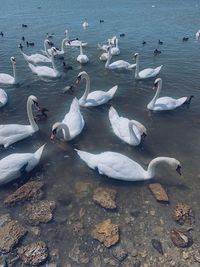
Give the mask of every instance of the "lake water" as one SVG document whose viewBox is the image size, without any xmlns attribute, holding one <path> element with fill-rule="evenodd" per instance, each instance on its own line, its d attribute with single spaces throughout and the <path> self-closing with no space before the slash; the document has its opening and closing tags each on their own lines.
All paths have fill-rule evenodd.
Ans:
<svg viewBox="0 0 200 267">
<path fill-rule="evenodd" d="M 156 203 L 148 191 L 147 184 L 118 182 L 108 179 L 89 169 L 78 157 L 73 149 L 77 148 L 91 152 L 116 151 L 128 156 L 146 167 L 151 159 L 158 156 L 167 156 L 176 158 L 182 163 L 183 177 L 166 168 L 160 168 L 155 180 L 161 182 L 167 190 L 172 204 L 183 201 L 197 208 L 200 187 L 199 174 L 199 161 L 200 87 L 199 64 L 200 43 L 195 40 L 195 34 L 200 26 L 200 2 L 196 0 L 187 1 L 183 0 L 169 1 L 159 0 L 95 1 L 52 0 L 44 1 L 7 0 L 1 8 L 0 23 L 0 31 L 4 31 L 4 37 L 0 38 L 0 72 L 13 73 L 9 58 L 15 55 L 17 62 L 17 74 L 20 82 L 18 86 L 0 87 L 6 90 L 10 101 L 0 112 L 0 124 L 15 123 L 27 124 L 26 103 L 28 96 L 32 94 L 38 97 L 39 103 L 49 109 L 47 120 L 39 122 L 40 131 L 32 136 L 13 145 L 7 149 L 0 149 L 0 159 L 14 152 L 33 152 L 42 144 L 47 143 L 40 165 L 27 178 L 41 177 L 44 181 L 46 198 L 57 201 L 54 221 L 42 227 L 41 239 L 47 242 L 50 250 L 59 248 L 61 266 L 66 262 L 71 262 L 73 266 L 83 266 L 69 258 L 69 252 L 76 242 L 80 242 L 91 258 L 98 254 L 98 242 L 91 239 L 90 232 L 95 224 L 109 217 L 121 226 L 122 242 L 129 238 L 138 248 L 148 236 L 154 236 L 153 225 L 160 217 L 164 218 L 167 230 L 170 226 L 170 208 Z M 81 98 L 85 88 L 84 81 L 75 89 L 73 95 L 62 93 L 62 89 L 67 85 L 73 84 L 78 73 L 83 70 L 87 71 L 91 78 L 91 90 L 106 90 L 118 83 L 118 90 L 111 103 L 122 116 L 140 121 L 147 127 L 147 137 L 142 147 L 131 147 L 119 140 L 112 132 L 108 118 L 109 104 L 92 109 L 81 108 L 86 124 L 82 133 L 71 142 L 65 143 L 60 135 L 55 142 L 50 142 L 51 127 L 54 122 L 62 120 L 74 97 Z M 161 113 L 149 113 L 146 107 L 156 92 L 152 90 L 154 79 L 136 82 L 132 72 L 113 72 L 105 69 L 99 58 L 101 51 L 97 49 L 97 43 L 103 43 L 114 35 L 118 35 L 121 54 L 112 60 L 123 59 L 131 63 L 134 53 L 140 53 L 140 68 L 163 66 L 160 76 L 163 80 L 162 96 L 181 97 L 195 95 L 189 110 L 185 107 L 171 112 Z M 91 61 L 83 67 L 75 60 L 79 53 L 79 49 L 66 49 L 65 62 L 74 68 L 65 73 L 62 69 L 62 61 L 57 59 L 56 64 L 62 73 L 62 77 L 53 81 L 45 81 L 32 74 L 17 47 L 23 35 L 28 41 L 36 43 L 34 47 L 24 48 L 25 53 L 30 54 L 43 49 L 43 42 L 47 33 L 56 33 L 52 41 L 60 48 L 65 29 L 69 30 L 70 38 L 76 38 L 88 42 L 88 46 L 83 49 Z M 115 213 L 106 212 L 92 202 L 92 191 L 98 184 L 117 189 L 119 210 Z M 124 224 L 124 218 L 133 208 L 148 209 L 155 208 L 157 217 L 149 221 L 149 217 L 140 216 L 133 225 L 134 232 L 127 235 Z M 74 235 L 70 227 L 71 223 L 79 219 L 78 215 L 81 208 L 86 210 L 83 221 L 86 234 L 82 237 Z M 0 215 L 8 211 L 3 204 L 3 199 L 17 187 L 12 183 L 0 188 Z M 77 188 L 80 182 L 89 183 L 90 187 L 89 193 L 83 196 L 78 193 Z M 23 207 L 9 209 L 13 217 L 23 222 Z M 139 228 L 145 218 L 149 224 L 149 232 Z M 85 31 L 82 27 L 82 21 L 86 16 L 90 25 Z M 163 52 L 159 55 L 154 57 L 153 52 L 157 48 Z M 110 253 L 105 249 L 101 254 L 102 258 Z M 183 36 L 189 37 L 189 42 L 182 42 Z M 165 43 L 158 47 L 158 38 Z M 24 243 L 32 240 L 29 234 Z M 28 25 L 27 29 L 20 27 L 23 23 Z M 119 37 L 120 33 L 126 33 L 124 38 Z M 100 18 L 106 22 L 99 24 Z M 142 46 L 143 39 L 148 43 Z"/>
</svg>

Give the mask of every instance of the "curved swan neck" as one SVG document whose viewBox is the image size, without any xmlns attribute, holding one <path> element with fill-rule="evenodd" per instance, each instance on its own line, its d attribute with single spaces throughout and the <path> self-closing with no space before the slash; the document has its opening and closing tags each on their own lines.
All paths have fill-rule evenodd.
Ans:
<svg viewBox="0 0 200 267">
<path fill-rule="evenodd" d="M 13 62 L 12 66 L 13 64 L 13 71 L 14 83 L 18 82 L 17 81 L 16 70 L 16 66 Z"/>
<path fill-rule="evenodd" d="M 140 143 L 140 141 L 136 135 L 133 129 L 133 125 L 137 127 L 137 126 L 134 121 L 129 121 L 128 125 L 129 129 L 130 137 L 130 141 L 133 141 L 134 143 L 135 139 L 138 144 Z"/>
<path fill-rule="evenodd" d="M 44 44 L 44 49 L 46 53 L 47 56 L 50 57 L 51 57 L 51 56 L 48 51 L 47 46 L 47 41 L 45 39 Z"/>
<path fill-rule="evenodd" d="M 135 74 L 135 78 L 139 78 L 139 74 L 138 76 L 139 72 L 139 55 L 137 55 L 136 58 L 136 63 Z"/>
<path fill-rule="evenodd" d="M 71 139 L 71 137 L 68 126 L 64 123 L 59 123 L 58 131 L 62 129 L 63 131 L 64 140 L 67 141 Z"/>
<path fill-rule="evenodd" d="M 30 124 L 34 132 L 39 130 L 39 128 L 36 123 L 33 116 L 32 107 L 33 104 L 31 99 L 29 98 L 28 97 L 27 104 L 27 113 L 29 121 Z"/>
<path fill-rule="evenodd" d="M 108 56 L 105 66 L 105 68 L 109 68 L 111 57 L 111 49 L 109 48 L 108 52 Z"/>
<path fill-rule="evenodd" d="M 65 37 L 62 41 L 61 47 L 61 51 L 64 52 L 65 44 L 66 41 L 68 41 L 67 35 L 66 38 Z"/>
<path fill-rule="evenodd" d="M 68 42 L 69 40 L 69 35 L 68 30 L 65 30 L 65 35 Z"/>
<path fill-rule="evenodd" d="M 57 71 L 56 65 L 55 64 L 53 52 L 51 54 L 51 58 L 52 66 L 55 71 Z"/>
<path fill-rule="evenodd" d="M 82 97 L 82 100 L 85 102 L 90 91 L 90 78 L 88 74 L 86 73 L 84 74 L 82 74 L 82 79 L 85 79 L 86 81 L 86 86 L 85 91 Z"/>
<path fill-rule="evenodd" d="M 160 80 L 158 84 L 158 87 L 155 95 L 152 100 L 150 104 L 151 106 L 151 108 L 153 108 L 156 102 L 156 101 L 159 97 L 162 87 L 162 80 Z"/>
<path fill-rule="evenodd" d="M 146 177 L 144 178 L 149 179 L 150 179 L 154 177 L 155 175 L 155 173 L 157 165 L 158 165 L 163 162 L 170 164 L 169 163 L 169 159 L 172 159 L 168 157 L 158 157 L 152 160 L 151 161 L 149 164 L 148 168 L 146 172 Z"/>
<path fill-rule="evenodd" d="M 83 55 L 83 52 L 82 43 L 80 43 L 80 55 Z"/>
</svg>

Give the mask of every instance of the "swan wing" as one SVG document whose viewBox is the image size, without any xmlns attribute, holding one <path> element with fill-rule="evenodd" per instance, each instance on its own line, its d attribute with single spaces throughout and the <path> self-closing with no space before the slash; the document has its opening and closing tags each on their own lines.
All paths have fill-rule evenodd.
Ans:
<svg viewBox="0 0 200 267">
<path fill-rule="evenodd" d="M 14 77 L 8 74 L 2 73 L 0 73 L 0 83 L 5 84 L 13 84 L 14 82 Z"/>
<path fill-rule="evenodd" d="M 57 72 L 52 68 L 45 66 L 34 66 L 34 65 L 30 63 L 28 64 L 33 73 L 37 74 L 38 76 L 47 77 L 57 77 Z"/>
<path fill-rule="evenodd" d="M 45 56 L 38 53 L 34 54 L 33 54 L 29 56 L 28 55 L 28 59 L 26 59 L 35 63 L 45 62 L 49 62 L 47 63 L 51 62 L 51 59 Z"/>
<path fill-rule="evenodd" d="M 0 107 L 4 106 L 7 102 L 8 101 L 8 97 L 6 93 L 3 89 L 0 89 Z"/>
<path fill-rule="evenodd" d="M 178 99 L 176 99 L 169 97 L 160 97 L 162 98 L 158 98 L 155 104 L 153 109 L 158 111 L 165 110 L 172 110 L 182 105 L 183 105 L 183 104 L 187 99 L 187 97 L 183 97 Z"/>
<path fill-rule="evenodd" d="M 94 91 L 89 94 L 86 100 L 85 106 L 97 106 L 105 103 L 109 101 L 110 99 L 110 97 L 108 93 L 103 91 L 97 90 L 99 91 Z"/>
<path fill-rule="evenodd" d="M 139 77 L 142 78 L 150 78 L 156 76 L 160 71 L 162 67 L 162 65 L 154 69 L 152 68 L 147 68 L 139 72 Z"/>
<path fill-rule="evenodd" d="M 118 69 L 122 68 L 126 68 L 125 69 L 129 68 L 130 64 L 127 62 L 123 60 L 119 60 L 114 62 L 110 64 L 109 63 L 109 68 L 112 69 L 120 68 Z"/>
</svg>

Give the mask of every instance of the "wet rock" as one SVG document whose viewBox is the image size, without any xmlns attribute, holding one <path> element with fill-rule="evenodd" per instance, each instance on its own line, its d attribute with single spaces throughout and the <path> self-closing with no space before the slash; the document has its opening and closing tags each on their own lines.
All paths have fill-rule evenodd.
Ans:
<svg viewBox="0 0 200 267">
<path fill-rule="evenodd" d="M 0 227 L 4 225 L 6 223 L 10 221 L 11 221 L 11 217 L 10 214 L 4 214 L 0 216 Z"/>
<path fill-rule="evenodd" d="M 32 181 L 25 184 L 16 190 L 14 193 L 10 195 L 4 200 L 4 204 L 8 206 L 8 205 L 15 204 L 19 202 L 21 202 L 32 199 L 36 199 L 34 200 L 41 198 L 41 197 L 43 193 L 41 190 L 41 189 L 44 185 L 44 183 L 40 181 Z"/>
<path fill-rule="evenodd" d="M 169 200 L 168 196 L 166 192 L 162 186 L 161 184 L 157 183 L 152 183 L 154 184 L 149 184 L 149 188 L 151 192 L 157 201 L 164 202 L 169 202 Z"/>
<path fill-rule="evenodd" d="M 92 266 L 95 267 L 102 267 L 101 260 L 102 259 L 98 256 L 93 258 Z"/>
<path fill-rule="evenodd" d="M 136 218 L 140 215 L 140 209 L 134 208 L 136 209 L 131 210 L 130 214 L 132 214 L 130 215 Z"/>
<path fill-rule="evenodd" d="M 116 203 L 115 201 L 117 192 L 116 191 L 116 190 L 111 189 L 107 188 L 99 187 L 95 189 L 93 196 L 93 200 L 97 203 L 103 207 L 107 209 L 116 209 Z"/>
<path fill-rule="evenodd" d="M 10 251 L 19 241 L 26 233 L 27 232 L 24 227 L 17 222 L 12 220 L 4 225 L 5 226 L 0 227 L 0 251 L 3 253 L 11 252 Z"/>
<path fill-rule="evenodd" d="M 182 257 L 184 260 L 188 260 L 190 257 L 191 256 L 189 252 L 185 251 L 184 252 L 183 250 Z"/>
<path fill-rule="evenodd" d="M 117 264 L 115 260 L 111 258 L 104 258 L 104 263 L 109 265 L 112 266 L 116 266 Z"/>
<path fill-rule="evenodd" d="M 37 225 L 41 223 L 46 223 L 52 220 L 53 216 L 52 211 L 54 210 L 55 206 L 55 202 L 53 201 L 43 200 L 45 201 L 40 201 L 36 203 L 32 204 L 29 204 L 26 209 L 25 213 L 27 217 L 29 223 L 33 225 Z"/>
<path fill-rule="evenodd" d="M 122 261 L 126 258 L 128 254 L 126 250 L 125 252 L 125 250 L 121 245 L 117 245 L 119 246 L 114 247 L 112 251 L 112 254 L 117 260 Z"/>
<path fill-rule="evenodd" d="M 51 260 L 56 261 L 60 260 L 59 259 L 59 250 L 57 249 L 53 249 L 50 253 Z"/>
<path fill-rule="evenodd" d="M 39 227 L 31 227 L 30 230 L 32 234 L 33 232 L 33 235 L 38 236 L 41 234 L 41 231 Z"/>
<path fill-rule="evenodd" d="M 175 228 L 171 231 L 170 235 L 171 239 L 175 246 L 176 245 L 178 247 L 184 248 L 189 247 L 193 244 L 193 240 L 189 232 L 185 229 L 175 229 Z"/>
<path fill-rule="evenodd" d="M 82 223 L 81 222 L 77 222 L 73 224 L 72 225 L 72 229 L 74 233 L 79 235 L 83 235 L 84 231 L 84 227 Z"/>
<path fill-rule="evenodd" d="M 195 261 L 200 263 L 200 252 L 195 252 L 194 257 L 194 259 Z"/>
<path fill-rule="evenodd" d="M 39 242 L 32 243 L 25 246 L 21 247 L 17 249 L 17 252 L 22 260 L 25 264 L 29 264 L 35 266 L 37 266 L 44 262 L 47 259 L 48 255 L 48 250 L 46 244 L 42 241 L 37 241 Z"/>
<path fill-rule="evenodd" d="M 91 234 L 93 238 L 98 240 L 103 243 L 106 247 L 109 247 L 115 244 L 119 241 L 119 232 L 118 225 L 112 223 L 111 220 L 112 219 L 108 219 L 104 221 L 103 222 L 96 225 L 95 224 L 95 229 L 92 230 Z"/>
<path fill-rule="evenodd" d="M 164 254 L 163 251 L 162 245 L 160 241 L 155 239 L 152 239 L 151 241 L 152 245 L 159 253 L 163 255 Z"/>
<path fill-rule="evenodd" d="M 195 218 L 194 213 L 192 209 L 189 205 L 182 203 L 178 203 L 174 208 L 172 211 L 172 216 L 175 221 L 182 225 L 186 222 L 186 221 L 190 223 L 194 223 Z"/>
<path fill-rule="evenodd" d="M 83 197 L 88 195 L 90 192 L 91 188 L 91 184 L 87 182 L 78 182 L 75 184 L 75 188 L 76 192 L 77 193 L 79 197 Z"/>
<path fill-rule="evenodd" d="M 80 250 L 80 245 L 76 243 L 73 248 L 69 253 L 69 256 L 74 262 L 86 264 L 89 263 L 89 258 L 86 253 Z"/>
</svg>

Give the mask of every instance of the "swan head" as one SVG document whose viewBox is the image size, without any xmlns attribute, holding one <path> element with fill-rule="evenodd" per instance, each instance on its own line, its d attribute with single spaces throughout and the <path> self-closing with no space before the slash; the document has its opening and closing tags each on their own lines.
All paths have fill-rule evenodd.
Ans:
<svg viewBox="0 0 200 267">
<path fill-rule="evenodd" d="M 80 72 L 77 76 L 76 80 L 76 84 L 79 84 L 80 82 L 83 78 L 83 77 L 87 76 L 87 73 L 84 71 Z"/>
<path fill-rule="evenodd" d="M 176 170 L 179 175 L 181 175 L 181 163 L 177 160 L 174 158 L 170 158 L 169 157 L 168 162 L 172 169 Z"/>
<path fill-rule="evenodd" d="M 12 64 L 16 64 L 16 58 L 15 57 L 11 57 L 10 59 Z"/>
<path fill-rule="evenodd" d="M 135 60 L 139 57 L 139 53 L 135 53 L 134 56 L 133 60 Z"/>
<path fill-rule="evenodd" d="M 162 83 L 162 79 L 161 78 L 157 78 L 154 82 L 153 90 L 158 88 L 158 86 Z"/>
<path fill-rule="evenodd" d="M 30 101 L 31 101 L 32 104 L 35 105 L 38 110 L 40 110 L 40 109 L 37 97 L 33 96 L 35 95 L 30 95 L 28 99 Z"/>
<path fill-rule="evenodd" d="M 58 122 L 56 122 L 52 127 L 52 133 L 50 139 L 53 140 L 55 139 L 56 135 L 61 128 L 60 126 L 62 125 Z"/>
</svg>

